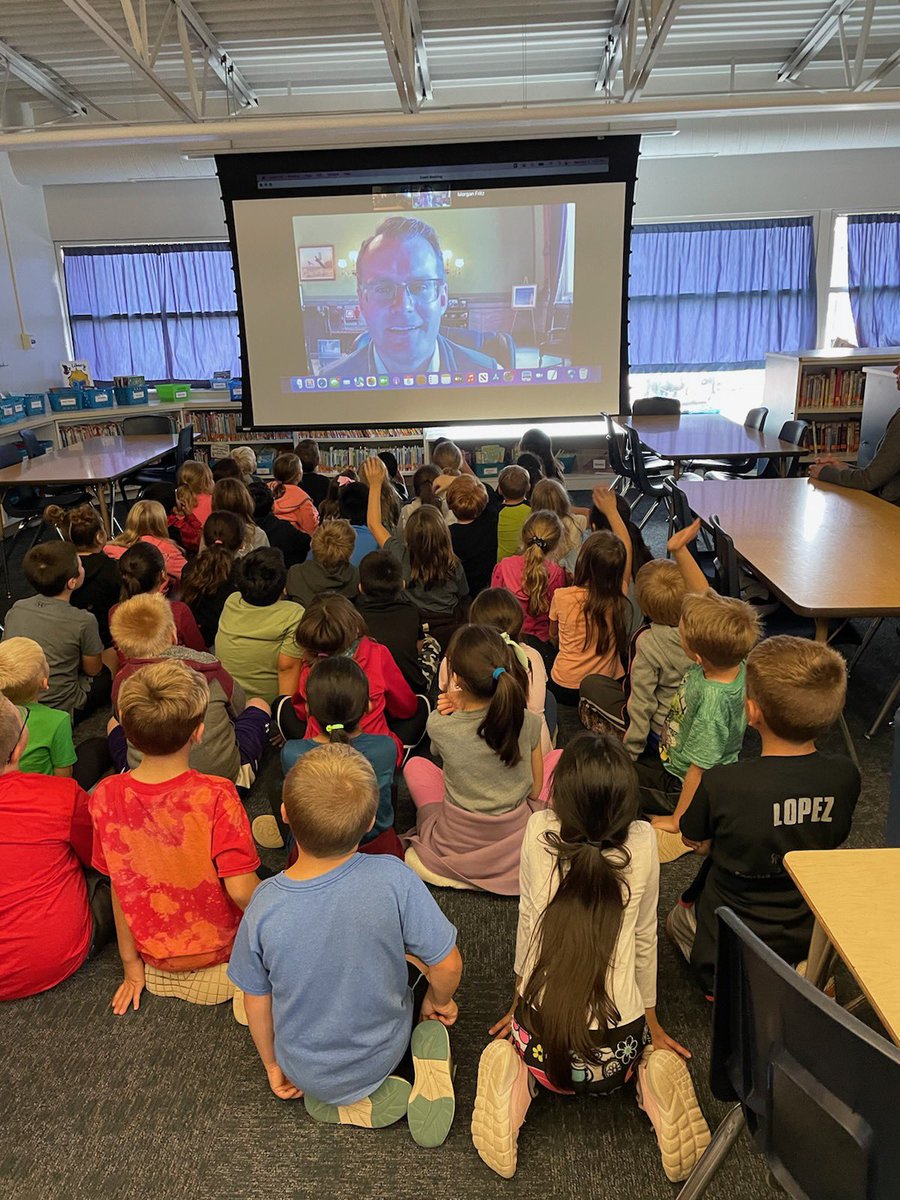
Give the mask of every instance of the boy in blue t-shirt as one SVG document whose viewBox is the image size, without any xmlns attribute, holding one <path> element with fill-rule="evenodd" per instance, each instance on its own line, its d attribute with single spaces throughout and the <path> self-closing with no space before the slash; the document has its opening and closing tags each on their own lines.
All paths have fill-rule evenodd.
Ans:
<svg viewBox="0 0 900 1200">
<path fill-rule="evenodd" d="M 406 866 L 391 856 L 358 854 L 357 845 L 374 823 L 379 791 L 371 765 L 349 745 L 322 745 L 302 756 L 285 779 L 282 813 L 297 840 L 298 858 L 289 869 L 259 885 L 240 925 L 227 972 L 243 991 L 250 1028 L 274 1094 L 285 1100 L 303 1095 L 307 1111 L 317 1120 L 372 1128 L 392 1124 L 406 1115 L 414 1141 L 427 1147 L 443 1144 L 455 1113 L 448 1029 L 458 1017 L 454 995 L 463 970 L 454 929 L 422 883 Z"/>
</svg>

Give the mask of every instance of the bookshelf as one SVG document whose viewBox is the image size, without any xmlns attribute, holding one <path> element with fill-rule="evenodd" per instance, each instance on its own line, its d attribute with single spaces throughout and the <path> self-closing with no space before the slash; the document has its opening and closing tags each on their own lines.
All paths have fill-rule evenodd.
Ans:
<svg viewBox="0 0 900 1200">
<path fill-rule="evenodd" d="M 864 422 L 869 368 L 894 365 L 900 358 L 900 348 L 862 349 L 833 349 L 806 351 L 794 355 L 778 353 L 767 354 L 763 403 L 768 407 L 767 432 L 776 434 L 785 421 L 798 418 L 808 421 L 811 427 L 810 452 L 805 462 L 821 454 L 854 462 L 860 453 L 861 429 Z"/>
</svg>

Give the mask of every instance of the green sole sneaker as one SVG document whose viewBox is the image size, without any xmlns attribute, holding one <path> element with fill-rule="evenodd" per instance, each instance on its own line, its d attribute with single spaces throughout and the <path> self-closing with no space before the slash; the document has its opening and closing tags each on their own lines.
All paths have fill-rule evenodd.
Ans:
<svg viewBox="0 0 900 1200">
<path fill-rule="evenodd" d="M 322 1123 L 348 1125 L 364 1128 L 383 1128 L 402 1120 L 407 1114 L 411 1088 L 407 1081 L 395 1076 L 389 1076 L 372 1094 L 352 1104 L 340 1106 L 327 1104 L 308 1095 L 304 1095 L 304 1103 L 307 1113 L 314 1119 Z"/>
<path fill-rule="evenodd" d="M 415 1071 L 415 1081 L 410 1095 L 407 1116 L 410 1132 L 415 1142 L 421 1146 L 432 1148 L 442 1145 L 449 1133 L 455 1112 L 455 1099 L 453 1085 L 453 1069 L 448 1031 L 440 1022 L 429 1020 L 418 1024 L 412 1034 L 411 1047 Z"/>
</svg>

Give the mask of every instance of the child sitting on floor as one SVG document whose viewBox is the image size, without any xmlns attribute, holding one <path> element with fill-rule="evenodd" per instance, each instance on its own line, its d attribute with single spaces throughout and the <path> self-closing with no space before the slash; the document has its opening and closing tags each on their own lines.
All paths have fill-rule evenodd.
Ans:
<svg viewBox="0 0 900 1200">
<path fill-rule="evenodd" d="M 252 481 L 246 485 L 254 506 L 253 518 L 255 523 L 265 534 L 271 547 L 281 551 L 288 569 L 307 560 L 310 551 L 311 539 L 307 533 L 301 531 L 288 520 L 279 518 L 274 511 L 274 499 L 271 489 L 263 481 Z"/>
<path fill-rule="evenodd" d="M 448 1029 L 457 1019 L 456 992 L 462 969 L 455 931 L 419 879 L 391 856 L 357 854 L 358 843 L 372 827 L 378 806 L 378 787 L 370 764 L 348 745 L 321 746 L 300 758 L 284 782 L 282 811 L 297 841 L 298 859 L 286 871 L 260 885 L 242 921 L 228 970 L 234 985 L 242 989 L 252 1035 L 274 1094 L 281 1099 L 303 1099 L 310 1116 L 325 1123 L 379 1128 L 407 1118 L 412 1137 L 420 1146 L 440 1146 L 450 1129 L 455 1109 Z M 298 964 L 315 964 L 315 970 L 298 970 Z"/>
<path fill-rule="evenodd" d="M 120 600 L 124 601 L 143 594 L 165 594 L 169 589 L 169 578 L 162 555 L 156 546 L 140 541 L 127 550 L 119 560 L 121 584 Z M 182 601 L 166 600 L 171 610 L 177 633 L 178 643 L 198 651 L 206 650 L 207 643 L 199 629 L 189 606 Z M 109 613 L 110 627 L 118 605 L 113 605 Z"/>
<path fill-rule="evenodd" d="M 540 479 L 533 488 L 530 503 L 533 511 L 543 510 L 555 513 L 559 517 L 562 527 L 562 536 L 556 551 L 556 559 L 570 578 L 574 573 L 575 565 L 584 537 L 587 520 L 583 510 L 577 511 L 573 509 L 569 494 L 564 486 L 556 479 Z"/>
<path fill-rule="evenodd" d="M 513 593 L 523 608 L 524 619 L 523 632 L 525 636 L 547 644 L 550 634 L 550 621 L 549 614 L 554 593 L 566 584 L 565 570 L 554 559 L 562 540 L 563 530 L 560 519 L 552 512 L 534 510 L 523 525 L 518 553 L 504 557 L 495 567 L 491 579 L 491 587 L 503 587 Z"/>
<path fill-rule="evenodd" d="M 839 719 L 846 696 L 846 664 L 840 654 L 818 642 L 780 635 L 759 643 L 746 658 L 746 708 L 748 724 L 759 732 L 763 743 L 761 757 L 709 768 L 702 778 L 680 822 L 681 836 L 707 855 L 699 899 L 679 902 L 667 917 L 666 931 L 694 968 L 707 995 L 712 993 L 716 953 L 716 909 L 725 904 L 777 953 L 793 965 L 806 957 L 814 924 L 812 914 L 783 865 L 784 854 L 797 850 L 831 850 L 841 845 L 848 835 L 860 788 L 859 772 L 848 758 L 819 752 L 814 741 Z"/>
<path fill-rule="evenodd" d="M 717 595 L 711 588 L 687 546 L 699 533 L 699 519 L 669 539 L 668 547 L 683 575 L 688 594 L 684 598 L 679 629 L 683 647 L 692 662 L 671 703 L 661 736 L 658 759 L 650 762 L 646 756 L 637 763 L 642 792 L 642 807 L 659 831 L 678 835 L 680 818 L 687 810 L 706 769 L 737 761 L 746 727 L 744 696 L 745 676 L 744 660 L 760 637 L 759 616 L 743 601 Z"/>
<path fill-rule="evenodd" d="M 200 553 L 187 564 L 182 577 L 181 598 L 193 614 L 205 647 L 211 646 L 215 640 L 223 607 L 228 597 L 236 591 L 235 568 L 244 533 L 243 524 L 235 514 L 226 512 L 213 512 L 204 525 Z"/>
<path fill-rule="evenodd" d="M 68 978 L 109 940 L 113 931 L 109 882 L 90 868 L 93 836 L 87 794 L 74 780 L 21 773 L 20 761 L 29 741 L 28 712 L 0 696 L 0 847 L 0 1001 L 31 996 L 44 991 Z"/>
<path fill-rule="evenodd" d="M 353 601 L 357 595 L 359 580 L 358 568 L 351 563 L 356 543 L 356 536 L 348 521 L 340 519 L 329 519 L 321 523 L 312 536 L 311 544 L 312 558 L 289 569 L 287 576 L 287 596 L 306 607 L 319 595 L 333 591 Z"/>
<path fill-rule="evenodd" d="M 83 739 L 76 750 L 73 741 L 71 716 L 66 712 L 51 708 L 38 701 L 48 687 L 49 669 L 45 655 L 39 644 L 30 638 L 14 637 L 0 644 L 0 690 L 13 704 L 23 708 L 28 729 L 28 742 L 19 759 L 18 769 L 24 773 L 51 776 L 74 777 L 79 786 L 89 790 L 111 765 L 104 738 Z"/>
<path fill-rule="evenodd" d="M 277 518 L 288 521 L 296 527 L 299 531 L 311 536 L 319 524 L 318 511 L 309 496 L 299 485 L 302 473 L 300 459 L 293 453 L 277 455 L 273 464 L 273 482 L 269 485 L 274 499 L 274 513 Z"/>
<path fill-rule="evenodd" d="M 248 699 L 214 655 L 175 644 L 176 631 L 169 608 L 162 596 L 150 594 L 136 597 L 118 606 L 112 621 L 117 644 L 123 655 L 123 665 L 113 682 L 112 699 L 114 716 L 108 726 L 110 752 L 118 770 L 137 767 L 141 760 L 140 750 L 127 743 L 123 729 L 115 720 L 119 690 L 126 680 L 149 663 L 174 660 L 183 662 L 206 680 L 209 690 L 209 700 L 203 723 L 204 733 L 202 741 L 191 748 L 189 759 L 191 769 L 230 780 L 241 788 L 249 788 L 254 779 L 266 740 L 270 712 L 268 704 L 257 696 Z"/>
<path fill-rule="evenodd" d="M 112 679 L 110 671 L 104 667 L 97 621 L 93 614 L 72 607 L 69 600 L 84 578 L 84 567 L 71 542 L 55 541 L 37 545 L 27 552 L 23 561 L 23 571 L 29 584 L 39 594 L 15 602 L 6 614 L 3 641 L 19 636 L 33 638 L 43 649 L 49 665 L 49 685 L 42 697 L 42 703 L 70 714 L 74 719 L 108 700 Z"/>
<path fill-rule="evenodd" d="M 301 606 L 284 598 L 286 572 L 280 551 L 267 548 L 253 551 L 238 561 L 235 573 L 236 592 L 228 597 L 223 607 L 215 642 L 216 657 L 247 695 L 258 695 L 270 705 L 278 695 L 292 695 L 295 690 L 302 653 L 295 640 L 295 633 L 304 611 Z"/>
<path fill-rule="evenodd" d="M 408 836 L 407 863 L 427 881 L 442 886 L 477 888 L 503 895 L 517 895 L 520 842 L 530 813 L 546 803 L 547 780 L 559 753 L 541 754 L 541 720 L 526 708 L 527 676 L 514 650 L 493 627 L 470 625 L 458 629 L 448 649 L 449 688 L 439 696 L 437 709 L 429 716 L 427 727 L 433 753 L 442 757 L 443 769 L 421 756 L 409 759 L 403 773 L 417 812 L 417 825 Z"/>
<path fill-rule="evenodd" d="M 176 492 L 176 503 L 172 513 L 168 518 L 168 526 L 178 531 L 182 545 L 187 552 L 196 553 L 200 545 L 203 527 L 212 510 L 212 494 L 215 486 L 212 474 L 207 464 L 187 459 L 178 470 L 178 486 Z"/>
<path fill-rule="evenodd" d="M 440 648 L 435 639 L 424 636 L 419 611 L 406 593 L 399 560 L 386 551 L 373 551 L 362 560 L 359 569 L 359 593 L 355 598 L 355 603 L 366 624 L 370 636 L 388 649 L 406 681 L 415 693 L 426 696 L 431 686 L 440 656 Z"/>
<path fill-rule="evenodd" d="M 531 482 L 527 470 L 517 465 L 504 467 L 497 478 L 497 489 L 503 501 L 498 517 L 498 536 L 497 557 L 498 561 L 510 555 L 515 554 L 520 544 L 522 528 L 532 511 L 526 500 L 530 490 Z"/>
<path fill-rule="evenodd" d="M 658 755 L 659 741 L 671 702 L 691 663 L 682 646 L 679 625 L 686 588 L 682 573 L 674 562 L 661 559 L 648 562 L 638 571 L 635 589 L 639 607 L 651 623 L 640 627 L 630 642 L 627 673 L 622 682 L 600 675 L 589 675 L 581 682 L 579 716 L 586 728 L 624 735 L 624 744 L 634 760 L 649 754 L 651 761 Z"/>
<path fill-rule="evenodd" d="M 212 508 L 214 512 L 228 511 L 239 517 L 243 526 L 243 540 L 237 557 L 241 557 L 254 550 L 268 548 L 269 544 L 267 536 L 262 529 L 255 524 L 254 517 L 255 508 L 251 495 L 241 479 L 227 478 L 217 481 L 213 494 Z"/>
<path fill-rule="evenodd" d="M 190 749 L 201 741 L 210 692 L 204 678 L 180 662 L 161 662 L 143 667 L 122 685 L 118 698 L 120 719 L 127 739 L 144 757 L 133 771 L 103 779 L 91 797 L 90 808 L 95 834 L 92 861 L 94 868 L 110 877 L 117 939 L 125 977 L 112 998 L 112 1010 L 117 1016 L 139 1007 L 143 988 L 158 996 L 174 996 L 197 1004 L 217 1004 L 232 999 L 236 991 L 225 972 L 242 914 L 259 881 L 256 872 L 260 864 L 244 809 L 232 783 L 190 769 Z"/>
<path fill-rule="evenodd" d="M 104 547 L 104 553 L 115 559 L 120 559 L 130 547 L 142 542 L 152 545 L 162 554 L 167 574 L 173 582 L 179 581 L 186 562 L 184 554 L 170 537 L 165 509 L 159 502 L 152 500 L 139 500 L 133 504 L 128 514 L 123 532 Z"/>
<path fill-rule="evenodd" d="M 515 952 L 515 997 L 509 1012 L 490 1030 L 497 1038 L 482 1052 L 472 1126 L 473 1141 L 484 1162 L 506 1179 L 516 1171 L 518 1133 L 531 1102 L 529 1076 L 554 1093 L 604 1096 L 635 1079 L 638 1103 L 653 1123 L 668 1180 L 685 1180 L 711 1138 L 683 1060 L 691 1054 L 665 1033 L 657 1018 L 657 918 L 659 866 L 652 829 L 641 820 L 637 779 L 627 753 L 615 739 L 582 732 L 567 745 L 554 773 L 551 808 L 531 816 L 522 842 L 519 916 Z"/>
<path fill-rule="evenodd" d="M 103 553 L 107 540 L 107 533 L 99 513 L 92 505 L 85 503 L 67 511 L 56 505 L 49 505 L 44 511 L 44 521 L 53 525 L 74 545 L 84 569 L 84 579 L 81 585 L 71 596 L 70 606 L 92 613 L 97 621 L 100 638 L 104 647 L 110 647 L 108 614 L 111 607 L 119 600 L 121 587 L 118 562 Z"/>
<path fill-rule="evenodd" d="M 446 490 L 445 501 L 450 512 L 456 519 L 449 527 L 452 546 L 464 569 L 470 596 L 474 596 L 490 586 L 491 575 L 497 560 L 497 532 L 500 501 L 496 492 L 488 490 L 480 480 L 468 473 L 452 480 Z"/>
</svg>

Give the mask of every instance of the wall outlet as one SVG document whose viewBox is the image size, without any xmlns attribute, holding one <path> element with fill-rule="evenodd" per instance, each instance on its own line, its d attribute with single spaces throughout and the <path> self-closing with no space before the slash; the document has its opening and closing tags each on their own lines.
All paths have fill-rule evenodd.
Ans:
<svg viewBox="0 0 900 1200">
<path fill-rule="evenodd" d="M 36 338 L 27 333 L 24 332 L 20 334 L 20 345 L 25 350 L 29 350 L 36 345 Z"/>
</svg>

